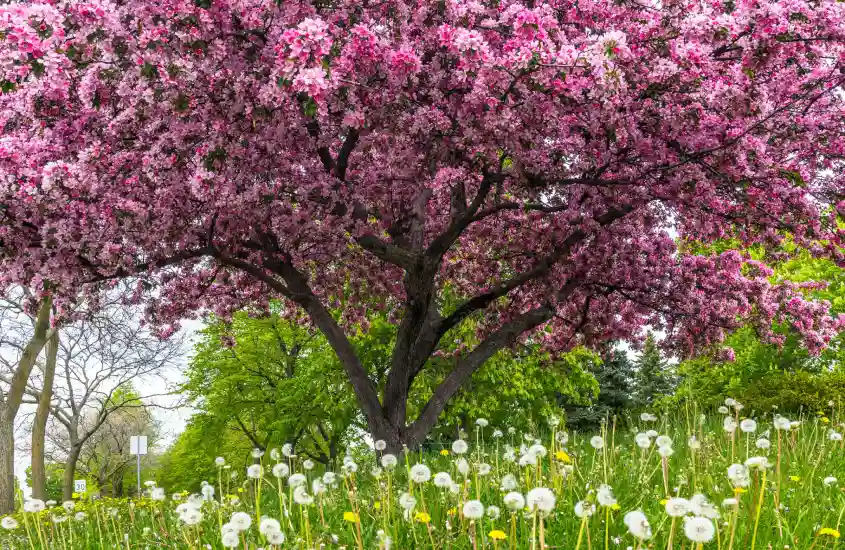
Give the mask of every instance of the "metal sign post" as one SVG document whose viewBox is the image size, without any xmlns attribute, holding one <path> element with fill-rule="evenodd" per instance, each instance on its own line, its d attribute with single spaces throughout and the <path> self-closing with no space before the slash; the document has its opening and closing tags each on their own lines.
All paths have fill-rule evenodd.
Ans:
<svg viewBox="0 0 845 550">
<path fill-rule="evenodd" d="M 137 456 L 137 493 L 139 499 L 141 495 L 141 487 L 140 464 L 141 456 L 147 454 L 147 436 L 130 436 L 130 454 Z"/>
</svg>

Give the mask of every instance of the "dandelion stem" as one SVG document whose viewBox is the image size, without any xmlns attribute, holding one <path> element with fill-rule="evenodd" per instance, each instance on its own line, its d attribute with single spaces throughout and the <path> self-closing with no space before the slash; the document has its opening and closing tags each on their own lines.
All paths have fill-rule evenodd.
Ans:
<svg viewBox="0 0 845 550">
<path fill-rule="evenodd" d="M 580 550 L 580 548 L 585 528 L 587 515 L 586 517 L 586 513 L 582 518 L 576 545 L 576 549 L 574 550 Z"/>
<path fill-rule="evenodd" d="M 672 548 L 675 530 L 676 522 L 676 517 L 672 517 L 669 536 L 666 549 L 668 550 Z"/>
<path fill-rule="evenodd" d="M 751 550 L 754 550 L 756 546 L 756 540 L 759 523 L 764 497 L 766 486 L 766 477 L 767 471 L 764 469 L 763 471 L 759 497 L 755 514 L 755 521 L 753 533 L 752 538 Z"/>
</svg>

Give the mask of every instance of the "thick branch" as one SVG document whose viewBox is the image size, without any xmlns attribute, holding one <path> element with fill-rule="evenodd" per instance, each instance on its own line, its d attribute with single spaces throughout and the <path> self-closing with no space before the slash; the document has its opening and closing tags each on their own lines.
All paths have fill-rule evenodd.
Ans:
<svg viewBox="0 0 845 550">
<path fill-rule="evenodd" d="M 539 326 L 554 317 L 554 307 L 550 305 L 542 305 L 520 315 L 492 333 L 457 364 L 436 389 L 409 431 L 407 439 L 412 443 L 419 443 L 434 425 L 448 402 L 475 371 L 497 352 L 514 342 L 522 334 Z M 578 287 L 579 281 L 573 280 L 566 283 L 557 294 L 557 300 L 563 300 L 570 296 Z"/>
<path fill-rule="evenodd" d="M 417 267 L 419 260 L 419 256 L 402 248 L 386 242 L 373 235 L 363 235 L 357 239 L 357 243 L 363 248 L 385 262 L 399 267 L 405 270 L 411 270 Z"/>
</svg>

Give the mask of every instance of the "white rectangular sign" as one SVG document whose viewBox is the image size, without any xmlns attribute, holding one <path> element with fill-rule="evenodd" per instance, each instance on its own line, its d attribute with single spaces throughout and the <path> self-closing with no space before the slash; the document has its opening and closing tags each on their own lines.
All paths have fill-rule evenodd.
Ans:
<svg viewBox="0 0 845 550">
<path fill-rule="evenodd" d="M 147 436 L 130 436 L 130 454 L 135 455 L 147 455 Z"/>
<path fill-rule="evenodd" d="M 79 480 L 74 480 L 74 492 L 79 493 L 85 493 L 87 489 L 87 481 L 83 479 Z"/>
</svg>

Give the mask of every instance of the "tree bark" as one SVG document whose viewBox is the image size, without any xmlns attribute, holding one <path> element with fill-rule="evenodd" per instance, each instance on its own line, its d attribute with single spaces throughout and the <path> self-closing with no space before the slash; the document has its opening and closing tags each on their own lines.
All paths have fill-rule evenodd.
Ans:
<svg viewBox="0 0 845 550">
<path fill-rule="evenodd" d="M 118 472 L 113 474 L 111 481 L 112 489 L 111 493 L 113 498 L 119 498 L 123 496 L 123 478 L 124 470 L 121 468 Z"/>
<path fill-rule="evenodd" d="M 44 458 L 46 427 L 50 412 L 50 407 L 53 391 L 53 387 L 59 343 L 59 333 L 55 330 L 47 342 L 46 351 L 46 357 L 42 389 L 40 394 L 32 431 L 31 460 L 33 488 L 33 497 L 47 501 L 45 460 Z"/>
<path fill-rule="evenodd" d="M 50 336 L 50 319 L 52 303 L 52 298 L 48 296 L 42 299 L 36 318 L 33 335 L 25 347 L 12 378 L 9 389 L 5 395 L 0 391 L 0 516 L 14 512 L 15 497 L 14 470 L 14 422 L 23 398 L 31 371 L 39 354 Z"/>
<path fill-rule="evenodd" d="M 70 452 L 66 461 L 63 482 L 63 501 L 72 500 L 72 496 L 74 491 L 74 481 L 76 468 L 80 453 L 81 453 L 81 445 L 73 444 L 71 446 Z"/>
<path fill-rule="evenodd" d="M 15 486 L 14 481 L 14 429 L 13 424 L 0 421 L 0 515 L 4 515 L 14 511 Z"/>
</svg>

